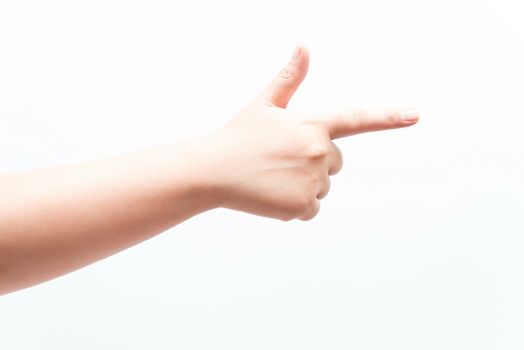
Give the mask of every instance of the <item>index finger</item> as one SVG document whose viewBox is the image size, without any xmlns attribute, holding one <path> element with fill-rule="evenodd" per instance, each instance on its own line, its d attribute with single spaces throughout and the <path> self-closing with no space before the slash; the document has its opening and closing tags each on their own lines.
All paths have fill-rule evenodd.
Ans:
<svg viewBox="0 0 524 350">
<path fill-rule="evenodd" d="M 340 138 L 366 132 L 376 131 L 399 128 L 410 126 L 418 122 L 419 118 L 419 113 L 413 109 L 389 110 L 368 111 L 360 109 L 333 113 L 324 118 L 331 139 Z"/>
</svg>

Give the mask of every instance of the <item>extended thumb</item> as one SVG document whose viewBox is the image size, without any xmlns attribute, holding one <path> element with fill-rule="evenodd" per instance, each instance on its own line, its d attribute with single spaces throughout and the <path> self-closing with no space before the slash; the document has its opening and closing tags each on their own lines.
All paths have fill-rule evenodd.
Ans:
<svg viewBox="0 0 524 350">
<path fill-rule="evenodd" d="M 307 74 L 309 63 L 309 51 L 305 45 L 298 44 L 295 48 L 290 61 L 286 65 L 260 95 L 260 99 L 264 103 L 278 107 L 285 108 L 293 95 Z"/>
</svg>

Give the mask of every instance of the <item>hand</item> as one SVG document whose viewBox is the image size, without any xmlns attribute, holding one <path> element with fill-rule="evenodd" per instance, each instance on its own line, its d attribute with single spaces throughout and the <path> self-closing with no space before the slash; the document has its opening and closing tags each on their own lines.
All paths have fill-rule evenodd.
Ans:
<svg viewBox="0 0 524 350">
<path fill-rule="evenodd" d="M 216 185 L 217 194 L 220 198 L 220 206 L 287 221 L 296 218 L 308 221 L 318 213 L 321 199 L 327 195 L 330 185 L 330 176 L 339 172 L 342 166 L 342 154 L 332 139 L 373 131 L 411 126 L 418 121 L 418 113 L 412 109 L 371 112 L 360 110 L 332 113 L 324 115 L 297 113 L 286 109 L 288 102 L 307 74 L 309 62 L 309 52 L 305 46 L 297 46 L 290 61 L 264 91 L 240 111 L 236 117 L 210 138 L 212 144 L 207 147 L 213 151 L 207 162 L 213 164 L 208 175 Z"/>
</svg>

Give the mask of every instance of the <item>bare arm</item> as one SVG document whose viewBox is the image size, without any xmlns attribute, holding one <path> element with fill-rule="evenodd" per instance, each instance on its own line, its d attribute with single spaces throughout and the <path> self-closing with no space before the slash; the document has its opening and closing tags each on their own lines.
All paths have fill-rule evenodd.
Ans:
<svg viewBox="0 0 524 350">
<path fill-rule="evenodd" d="M 115 253 L 149 238 L 203 211 L 223 207 L 284 220 L 297 218 L 307 220 L 315 216 L 319 209 L 320 201 L 329 191 L 329 176 L 338 172 L 342 165 L 341 153 L 331 140 L 359 133 L 408 126 L 417 122 L 419 116 L 413 111 L 392 110 L 379 112 L 351 111 L 321 115 L 306 115 L 286 110 L 287 103 L 306 75 L 310 52 L 304 47 L 298 47 L 293 58 L 263 92 L 241 110 L 232 121 L 212 134 L 113 158 L 83 164 L 58 167 L 0 177 L 0 295 L 42 282 L 74 270 Z"/>
<path fill-rule="evenodd" d="M 212 197 L 211 192 L 200 179 L 193 159 L 197 158 L 194 150 L 187 150 L 184 144 L 171 145 L 105 160 L 80 165 L 59 167 L 0 177 L 0 294 L 47 280 L 98 260 L 144 240 L 198 213 L 217 206 Z"/>
</svg>

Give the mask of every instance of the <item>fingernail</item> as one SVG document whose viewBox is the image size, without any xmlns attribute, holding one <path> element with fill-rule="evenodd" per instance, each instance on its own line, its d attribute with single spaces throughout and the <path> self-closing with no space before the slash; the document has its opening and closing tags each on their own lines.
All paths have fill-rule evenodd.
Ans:
<svg viewBox="0 0 524 350">
<path fill-rule="evenodd" d="M 400 114 L 400 118 L 402 121 L 411 123 L 412 122 L 418 121 L 419 117 L 419 112 L 413 109 L 406 109 L 408 110 L 401 111 Z"/>
<path fill-rule="evenodd" d="M 299 57 L 301 53 L 301 47 L 300 45 L 296 45 L 296 46 L 293 52 L 292 57 L 293 60 L 297 60 Z"/>
</svg>

